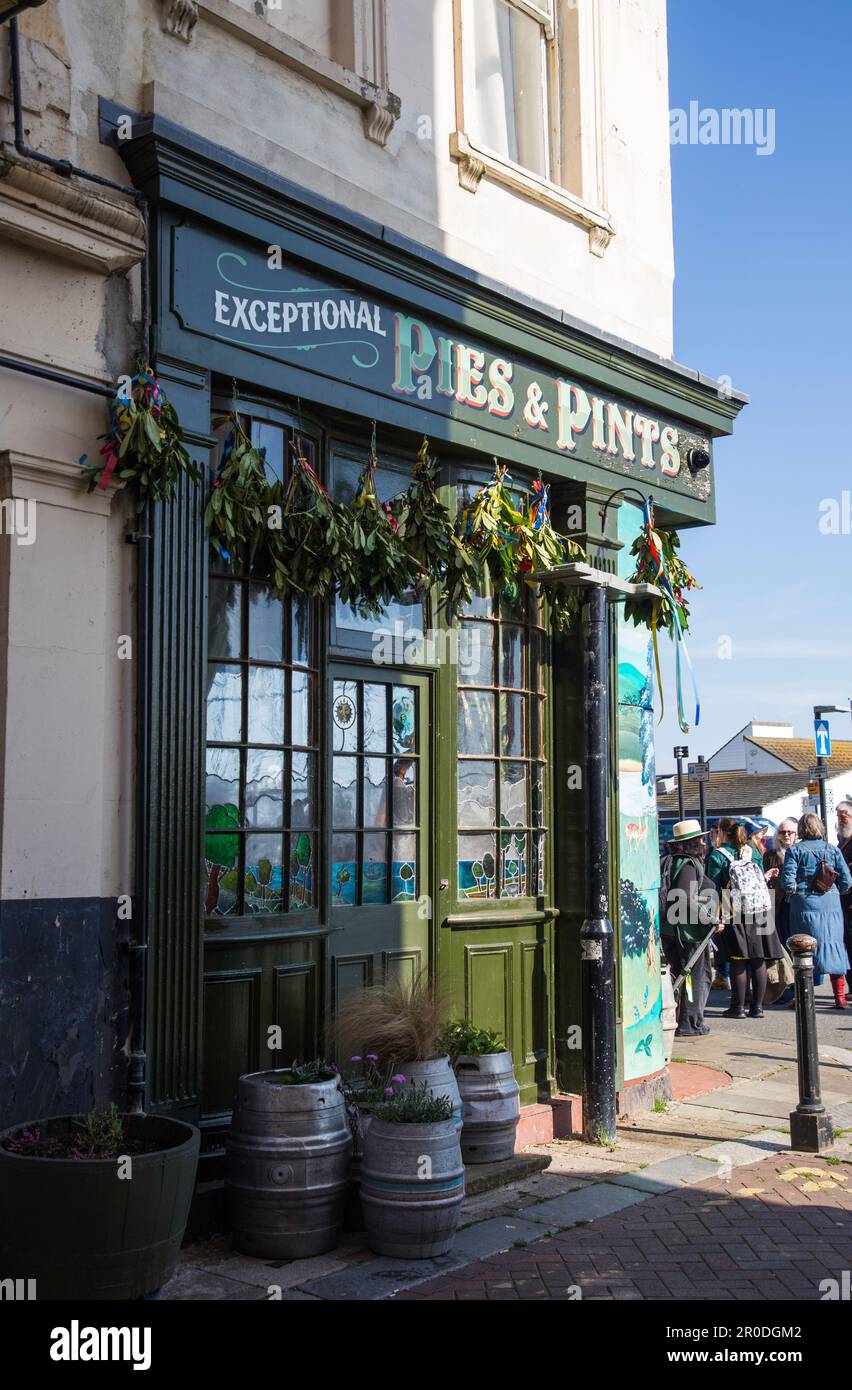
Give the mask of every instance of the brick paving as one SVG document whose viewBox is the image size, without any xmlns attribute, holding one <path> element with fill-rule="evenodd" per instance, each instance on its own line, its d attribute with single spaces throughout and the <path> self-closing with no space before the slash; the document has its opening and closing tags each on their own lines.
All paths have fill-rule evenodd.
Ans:
<svg viewBox="0 0 852 1390">
<path fill-rule="evenodd" d="M 820 1282 L 852 1268 L 852 1163 L 830 1164 L 815 1155 L 776 1154 L 746 1168 L 735 1169 L 730 1180 L 713 1179 L 646 1199 L 628 1208 L 526 1246 L 484 1259 L 395 1295 L 397 1300 L 458 1301 L 512 1301 L 563 1300 L 580 1297 L 584 1300 L 664 1300 L 789 1301 L 821 1299 Z"/>
</svg>

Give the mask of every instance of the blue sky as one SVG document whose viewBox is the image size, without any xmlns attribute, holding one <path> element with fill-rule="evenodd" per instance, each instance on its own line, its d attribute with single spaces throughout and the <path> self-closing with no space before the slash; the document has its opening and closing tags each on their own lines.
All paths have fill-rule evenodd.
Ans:
<svg viewBox="0 0 852 1390">
<path fill-rule="evenodd" d="M 774 108 L 776 152 L 765 156 L 748 147 L 673 145 L 672 158 L 675 243 L 675 358 L 715 377 L 725 375 L 753 399 L 740 416 L 733 437 L 716 444 L 717 527 L 683 532 L 682 554 L 704 587 L 694 599 L 690 646 L 702 696 L 701 725 L 683 740 L 670 713 L 675 691 L 670 652 L 664 650 L 667 711 L 658 733 L 657 771 L 669 770 L 673 744 L 688 741 L 692 755 L 708 755 L 752 717 L 792 721 L 799 736 L 811 734 L 814 703 L 843 704 L 852 693 L 852 534 L 822 534 L 820 503 L 852 492 L 852 352 L 849 344 L 852 301 L 852 206 L 849 59 L 852 48 L 852 7 L 847 0 L 820 0 L 805 7 L 790 0 L 718 0 L 709 8 L 687 0 L 668 0 L 670 107 Z M 852 738 L 849 715 L 832 719 L 833 738 Z M 730 638 L 732 659 L 719 659 L 719 639 Z"/>
</svg>

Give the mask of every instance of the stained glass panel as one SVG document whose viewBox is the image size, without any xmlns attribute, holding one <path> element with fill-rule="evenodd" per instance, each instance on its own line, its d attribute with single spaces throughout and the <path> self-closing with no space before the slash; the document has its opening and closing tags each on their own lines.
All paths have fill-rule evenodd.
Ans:
<svg viewBox="0 0 852 1390">
<path fill-rule="evenodd" d="M 407 827 L 414 826 L 417 821 L 417 775 L 416 762 L 410 759 L 395 759 L 393 766 L 393 821 L 396 826 Z"/>
<path fill-rule="evenodd" d="M 241 654 L 241 585 L 237 582 L 216 579 L 210 581 L 208 612 L 208 655 L 211 659 L 226 658 L 240 658 Z"/>
<path fill-rule="evenodd" d="M 294 828 L 307 828 L 316 825 L 318 820 L 318 809 L 316 803 L 316 754 L 294 752 L 291 756 L 290 796 L 291 800 L 290 826 Z"/>
<path fill-rule="evenodd" d="M 332 906 L 354 906 L 356 901 L 357 875 L 357 840 L 354 834 L 336 834 L 332 836 L 331 874 Z"/>
<path fill-rule="evenodd" d="M 458 764 L 458 824 L 464 828 L 483 827 L 490 828 L 495 824 L 497 816 L 496 767 L 494 763 L 483 760 L 472 761 L 460 760 Z"/>
<path fill-rule="evenodd" d="M 394 686 L 392 700 L 392 752 L 397 753 L 410 753 L 416 751 L 415 691 L 409 687 Z"/>
<path fill-rule="evenodd" d="M 524 683 L 523 640 L 524 631 L 520 626 L 500 624 L 500 684 L 505 687 L 522 688 Z"/>
<path fill-rule="evenodd" d="M 249 588 L 249 657 L 257 660 L 279 662 L 283 661 L 283 605 L 281 601 L 272 597 L 266 586 L 252 585 Z"/>
<path fill-rule="evenodd" d="M 206 807 L 209 811 L 213 806 L 232 804 L 235 808 L 239 804 L 240 750 L 211 747 L 207 749 L 206 770 Z"/>
<path fill-rule="evenodd" d="M 363 747 L 366 752 L 385 752 L 387 745 L 387 687 L 382 684 L 365 683 L 362 688 L 363 702 Z"/>
<path fill-rule="evenodd" d="M 358 824 L 357 807 L 357 786 L 358 760 L 354 757 L 337 755 L 333 760 L 332 807 L 334 828 L 353 827 Z"/>
<path fill-rule="evenodd" d="M 496 896 L 496 837 L 492 835 L 468 835 L 460 834 L 458 838 L 458 885 L 459 897 L 467 899 L 486 899 Z"/>
<path fill-rule="evenodd" d="M 249 742 L 256 743 L 282 744 L 284 740 L 284 711 L 285 671 L 279 667 L 260 667 L 254 666 L 249 668 L 248 681 L 248 721 L 247 736 Z"/>
<path fill-rule="evenodd" d="M 294 746 L 306 746 L 312 742 L 311 720 L 313 677 L 305 672 L 294 670 L 290 672 L 291 692 L 291 722 L 290 743 Z"/>
<path fill-rule="evenodd" d="M 494 694 L 485 691 L 460 689 L 458 696 L 458 724 L 457 737 L 459 754 L 488 754 L 494 752 Z"/>
<path fill-rule="evenodd" d="M 387 888 L 387 862 L 388 836 L 384 833 L 365 833 L 363 837 L 363 854 L 361 896 L 363 904 L 383 904 L 388 901 Z"/>
<path fill-rule="evenodd" d="M 394 834 L 393 840 L 392 883 L 392 901 L 415 901 L 417 894 L 417 836 L 413 834 Z"/>
<path fill-rule="evenodd" d="M 386 826 L 388 822 L 388 764 L 385 759 L 375 758 L 364 758 L 363 763 L 364 770 L 363 801 L 363 820 L 365 826 L 374 827 Z"/>
<path fill-rule="evenodd" d="M 241 669 L 237 666 L 214 666 L 209 667 L 208 678 L 207 711 L 207 741 L 212 742 L 238 742 L 241 736 L 242 700 L 242 680 Z"/>
<path fill-rule="evenodd" d="M 310 665 L 310 607 L 307 599 L 299 597 L 293 597 L 291 603 L 292 663 L 304 666 Z"/>
<path fill-rule="evenodd" d="M 288 904 L 291 911 L 305 910 L 314 906 L 314 837 L 306 832 L 302 832 L 289 836 L 289 855 Z"/>
<path fill-rule="evenodd" d="M 495 626 L 489 623 L 471 622 L 463 624 L 464 640 L 464 652 L 460 641 L 459 655 L 464 657 L 464 661 L 459 663 L 459 683 L 466 685 L 494 685 L 494 646 Z"/>
<path fill-rule="evenodd" d="M 332 719 L 333 725 L 333 748 L 335 752 L 357 751 L 358 741 L 357 726 L 358 712 L 359 686 L 357 681 L 335 681 L 333 687 Z"/>
<path fill-rule="evenodd" d="M 246 755 L 245 794 L 246 820 L 248 825 L 262 827 L 282 826 L 284 819 L 283 792 L 284 788 L 284 755 L 280 752 L 249 748 Z"/>
<path fill-rule="evenodd" d="M 282 840 L 281 835 L 247 835 L 246 840 L 244 884 L 244 909 L 246 913 L 258 913 L 281 912 L 283 907 Z"/>
</svg>

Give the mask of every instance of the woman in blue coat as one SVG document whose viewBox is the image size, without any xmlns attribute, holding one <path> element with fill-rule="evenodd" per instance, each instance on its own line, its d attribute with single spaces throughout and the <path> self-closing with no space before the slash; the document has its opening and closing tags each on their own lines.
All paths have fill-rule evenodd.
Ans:
<svg viewBox="0 0 852 1390">
<path fill-rule="evenodd" d="M 814 960 L 815 974 L 827 973 L 831 976 L 836 1008 L 846 1009 L 846 973 L 850 967 L 844 941 L 844 923 L 840 897 L 852 888 L 852 875 L 840 851 L 826 842 L 824 825 L 815 814 L 807 814 L 798 821 L 799 842 L 787 850 L 780 876 L 780 882 L 789 899 L 789 934 L 804 933 L 816 938 L 817 944 Z M 836 882 L 826 891 L 816 890 L 813 885 L 823 859 L 837 875 Z"/>
</svg>

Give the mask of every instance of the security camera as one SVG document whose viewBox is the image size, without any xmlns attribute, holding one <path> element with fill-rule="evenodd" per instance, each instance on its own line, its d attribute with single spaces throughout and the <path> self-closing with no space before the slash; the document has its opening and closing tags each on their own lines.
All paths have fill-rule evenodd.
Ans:
<svg viewBox="0 0 852 1390">
<path fill-rule="evenodd" d="M 687 463 L 689 468 L 692 473 L 698 472 L 708 467 L 710 463 L 710 454 L 706 450 L 698 448 L 690 448 L 687 454 Z"/>
</svg>

